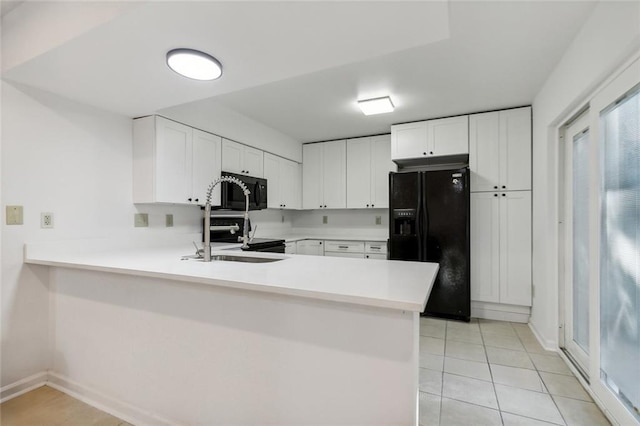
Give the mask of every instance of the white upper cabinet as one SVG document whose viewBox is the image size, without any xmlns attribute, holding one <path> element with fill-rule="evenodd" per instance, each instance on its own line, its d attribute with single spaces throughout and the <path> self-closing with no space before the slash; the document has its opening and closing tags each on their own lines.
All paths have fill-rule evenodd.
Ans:
<svg viewBox="0 0 640 426">
<path fill-rule="evenodd" d="M 298 209 L 301 207 L 300 180 L 300 165 L 293 161 L 268 153 L 264 153 L 264 176 L 267 180 L 267 186 L 268 190 L 267 199 L 267 204 L 268 208 L 288 209 Z"/>
<path fill-rule="evenodd" d="M 223 138 L 222 143 L 222 171 L 246 175 L 263 178 L 263 151 L 238 143 Z"/>
<path fill-rule="evenodd" d="M 134 120 L 133 129 L 134 133 L 133 142 L 133 203 L 204 204 L 207 185 L 220 176 L 221 146 L 221 139 L 214 135 L 199 131 L 188 126 L 157 116 L 150 116 Z M 214 194 L 213 203 L 220 203 L 219 192 Z"/>
<path fill-rule="evenodd" d="M 307 209 L 330 208 L 346 208 L 346 144 L 345 140 L 334 141 L 303 145 L 303 208 Z"/>
<path fill-rule="evenodd" d="M 470 148 L 469 161 L 471 173 L 471 192 L 492 191 L 531 190 L 531 107 L 524 107 L 515 109 L 470 115 Z"/>
<path fill-rule="evenodd" d="M 462 116 L 395 125 L 391 125 L 391 155 L 393 160 L 404 160 L 469 154 L 469 127 L 468 116 Z"/>
<path fill-rule="evenodd" d="M 220 177 L 221 173 L 221 149 L 222 139 L 218 136 L 193 128 L 192 183 L 192 190 L 193 202 L 203 205 L 206 201 L 206 193 L 209 186 L 212 182 Z M 212 197 L 212 205 L 220 205 L 221 186 L 217 185 L 213 190 Z"/>
<path fill-rule="evenodd" d="M 390 135 L 381 135 L 381 136 L 358 138 L 347 140 L 347 208 L 388 208 L 388 175 L 390 171 L 395 171 L 396 167 L 390 157 Z"/>
</svg>

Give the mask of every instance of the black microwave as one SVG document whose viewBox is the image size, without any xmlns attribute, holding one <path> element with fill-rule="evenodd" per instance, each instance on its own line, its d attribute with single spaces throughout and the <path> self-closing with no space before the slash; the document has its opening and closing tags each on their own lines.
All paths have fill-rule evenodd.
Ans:
<svg viewBox="0 0 640 426">
<path fill-rule="evenodd" d="M 249 210 L 259 210 L 267 208 L 267 180 L 262 178 L 236 174 L 222 171 L 221 175 L 233 177 L 243 182 L 250 192 L 249 197 Z M 221 209 L 227 209 L 244 211 L 246 202 L 245 196 L 242 189 L 237 184 L 229 182 L 221 182 Z"/>
</svg>

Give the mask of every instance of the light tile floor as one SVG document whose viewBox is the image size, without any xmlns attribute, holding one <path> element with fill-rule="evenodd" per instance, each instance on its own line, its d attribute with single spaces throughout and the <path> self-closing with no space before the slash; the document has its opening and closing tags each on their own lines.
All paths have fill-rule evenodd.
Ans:
<svg viewBox="0 0 640 426">
<path fill-rule="evenodd" d="M 541 426 L 548 425 L 589 426 L 610 425 L 607 420 L 559 356 L 542 348 L 526 324 L 484 320 L 476 320 L 466 323 L 428 318 L 420 318 L 420 426 L 494 425 L 515 426 Z"/>
</svg>

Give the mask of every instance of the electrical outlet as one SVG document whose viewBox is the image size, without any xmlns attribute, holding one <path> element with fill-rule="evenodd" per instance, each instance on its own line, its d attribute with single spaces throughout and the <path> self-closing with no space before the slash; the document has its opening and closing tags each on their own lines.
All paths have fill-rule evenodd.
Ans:
<svg viewBox="0 0 640 426">
<path fill-rule="evenodd" d="M 324 215 L 322 217 L 322 222 L 323 224 L 327 224 L 328 222 L 328 216 Z"/>
<path fill-rule="evenodd" d="M 281 223 L 284 223 L 285 222 L 285 218 L 283 214 L 281 217 Z"/>
<path fill-rule="evenodd" d="M 377 225 L 381 225 L 382 223 L 381 216 L 375 216 L 375 224 Z"/>
<path fill-rule="evenodd" d="M 53 228 L 54 226 L 54 220 L 53 213 L 49 212 L 41 212 L 41 228 Z"/>
<path fill-rule="evenodd" d="M 23 206 L 11 206 L 7 205 L 6 208 L 6 225 L 23 225 Z"/>
<path fill-rule="evenodd" d="M 147 227 L 149 226 L 148 215 L 147 213 L 136 213 L 134 216 L 134 226 L 137 227 Z"/>
<path fill-rule="evenodd" d="M 165 219 L 165 226 L 168 227 L 173 227 L 174 223 L 173 218 L 173 214 L 166 214 Z"/>
</svg>

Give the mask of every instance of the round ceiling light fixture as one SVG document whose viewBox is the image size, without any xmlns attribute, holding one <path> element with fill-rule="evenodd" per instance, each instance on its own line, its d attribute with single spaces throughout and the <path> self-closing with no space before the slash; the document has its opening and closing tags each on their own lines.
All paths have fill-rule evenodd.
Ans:
<svg viewBox="0 0 640 426">
<path fill-rule="evenodd" d="M 185 77 L 197 80 L 214 80 L 218 78 L 222 75 L 222 66 L 220 62 L 212 56 L 198 50 L 183 48 L 178 49 L 174 49 L 168 52 L 166 57 L 167 65 L 175 72 Z"/>
</svg>

